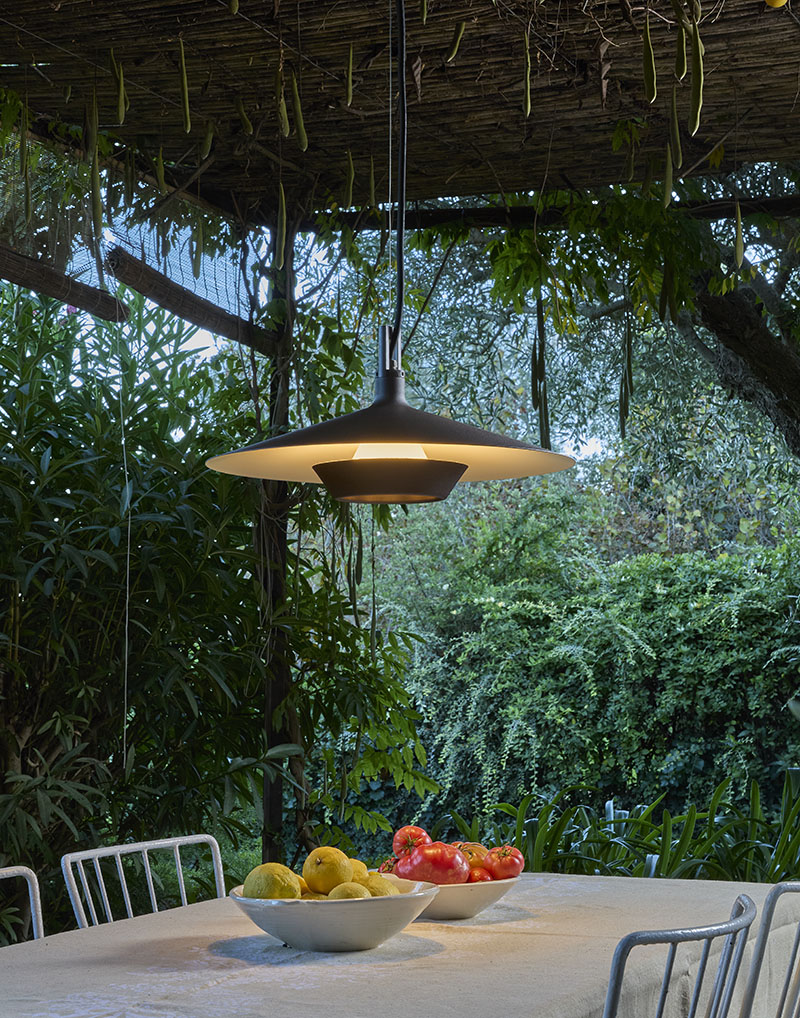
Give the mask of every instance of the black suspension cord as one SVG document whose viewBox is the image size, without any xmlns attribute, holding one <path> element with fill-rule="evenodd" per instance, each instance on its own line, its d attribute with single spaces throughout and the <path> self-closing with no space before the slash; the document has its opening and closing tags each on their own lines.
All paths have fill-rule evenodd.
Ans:
<svg viewBox="0 0 800 1018">
<path fill-rule="evenodd" d="M 395 316 L 390 335 L 390 364 L 395 359 L 399 370 L 401 357 L 400 334 L 403 314 L 404 294 L 404 245 L 406 198 L 407 101 L 406 94 L 406 26 L 404 0 L 397 0 L 397 13 L 398 17 L 396 54 L 399 91 L 399 143 L 397 175 L 398 179 L 397 196 L 396 238 L 397 278 Z"/>
</svg>

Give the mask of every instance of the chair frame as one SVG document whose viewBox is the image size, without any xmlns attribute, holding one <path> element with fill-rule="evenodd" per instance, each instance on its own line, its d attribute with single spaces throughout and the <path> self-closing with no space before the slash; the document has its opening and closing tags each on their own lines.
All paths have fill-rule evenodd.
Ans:
<svg viewBox="0 0 800 1018">
<path fill-rule="evenodd" d="M 657 1009 L 656 1018 L 663 1018 L 678 943 L 704 941 L 698 972 L 694 984 L 689 1011 L 684 1018 L 695 1018 L 708 961 L 712 941 L 720 937 L 725 937 L 705 1018 L 727 1018 L 749 929 L 756 915 L 756 906 L 746 894 L 737 896 L 728 921 L 703 927 L 635 932 L 627 935 L 618 944 L 613 957 L 603 1018 L 616 1018 L 622 989 L 625 966 L 632 948 L 643 945 L 664 944 L 669 946 Z"/>
<path fill-rule="evenodd" d="M 753 955 L 740 1011 L 739 1018 L 750 1018 L 776 906 L 783 894 L 800 892 L 800 881 L 786 881 L 774 885 L 769 892 L 763 905 L 759 927 L 754 946 Z M 800 968 L 797 964 L 800 945 L 800 923 L 798 923 L 775 1018 L 787 1018 L 798 1013 L 800 1002 Z"/>
<path fill-rule="evenodd" d="M 99 862 L 102 858 L 114 858 L 128 918 L 134 918 L 127 883 L 122 865 L 122 857 L 139 853 L 142 857 L 148 890 L 153 913 L 159 911 L 148 853 L 153 850 L 172 849 L 178 880 L 182 907 L 187 905 L 187 900 L 180 853 L 180 848 L 191 845 L 206 844 L 211 849 L 217 897 L 225 897 L 225 885 L 219 846 L 213 835 L 199 834 L 95 848 L 66 854 L 62 857 L 61 866 L 78 927 L 82 929 L 90 925 L 84 908 L 75 874 L 76 870 L 88 906 L 91 925 L 96 926 L 101 924 L 84 867 L 85 862 L 91 861 L 99 890 L 106 922 L 115 922 Z"/>
<path fill-rule="evenodd" d="M 40 939 L 44 937 L 40 887 L 36 873 L 27 866 L 17 865 L 0 868 L 0 879 L 22 878 L 27 882 L 30 905 L 34 939 Z"/>
</svg>

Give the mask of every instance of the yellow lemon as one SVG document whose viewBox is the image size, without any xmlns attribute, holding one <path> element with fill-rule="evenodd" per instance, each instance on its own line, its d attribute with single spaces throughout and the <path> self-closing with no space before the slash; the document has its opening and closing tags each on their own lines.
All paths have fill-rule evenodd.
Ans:
<svg viewBox="0 0 800 1018">
<path fill-rule="evenodd" d="M 339 884 L 352 880 L 353 868 L 349 858 L 337 848 L 323 846 L 312 851 L 306 859 L 303 865 L 303 877 L 310 890 L 320 893 L 327 894 Z"/>
<path fill-rule="evenodd" d="M 369 874 L 363 884 L 369 892 L 371 896 L 387 896 L 400 893 L 398 888 L 390 881 L 379 874 Z"/>
<path fill-rule="evenodd" d="M 765 0 L 767 5 L 773 8 L 779 8 L 785 6 L 788 0 Z"/>
<path fill-rule="evenodd" d="M 303 877 L 298 875 L 297 878 L 300 884 L 301 894 L 305 894 L 311 891 Z"/>
<path fill-rule="evenodd" d="M 326 895 L 311 891 L 306 891 L 300 896 L 304 900 L 326 900 L 328 896 Z"/>
<path fill-rule="evenodd" d="M 249 873 L 245 880 L 242 893 L 244 897 L 271 899 L 279 898 L 286 899 L 295 899 L 301 897 L 301 890 L 298 878 L 289 868 L 278 863 L 270 862 L 256 867 Z"/>
<path fill-rule="evenodd" d="M 350 861 L 353 867 L 353 874 L 352 879 L 357 880 L 361 883 L 361 878 L 365 879 L 368 875 L 368 870 L 366 864 L 360 860 L 351 858 Z"/>
<path fill-rule="evenodd" d="M 369 890 L 361 884 L 352 881 L 348 881 L 337 885 L 328 895 L 328 900 L 343 899 L 368 898 L 372 896 Z"/>
</svg>

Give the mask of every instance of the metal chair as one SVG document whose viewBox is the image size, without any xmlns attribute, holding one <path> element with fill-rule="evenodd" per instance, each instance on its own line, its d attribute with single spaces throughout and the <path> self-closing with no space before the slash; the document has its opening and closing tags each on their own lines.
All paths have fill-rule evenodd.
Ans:
<svg viewBox="0 0 800 1018">
<path fill-rule="evenodd" d="M 0 868 L 0 879 L 22 878 L 27 882 L 34 939 L 40 939 L 44 936 L 40 889 L 38 879 L 34 871 L 26 866 L 19 865 Z"/>
<path fill-rule="evenodd" d="M 710 996 L 705 1011 L 705 1018 L 727 1018 L 749 929 L 756 915 L 755 903 L 746 895 L 739 895 L 735 901 L 729 921 L 704 927 L 681 929 L 634 932 L 623 938 L 617 946 L 613 958 L 603 1018 L 613 1018 L 617 1015 L 626 963 L 631 950 L 640 945 L 668 944 L 667 958 L 655 1018 L 662 1018 L 670 986 L 678 943 L 699 942 L 703 944 L 688 1010 L 682 1013 L 683 1018 L 695 1018 L 707 969 L 711 944 L 717 938 L 724 937 L 723 943 Z"/>
<path fill-rule="evenodd" d="M 130 895 L 121 857 L 141 854 L 152 912 L 159 911 L 149 856 L 150 851 L 172 849 L 182 905 L 187 905 L 186 891 L 180 852 L 181 847 L 206 844 L 211 850 L 217 898 L 225 897 L 225 888 L 220 851 L 216 839 L 209 835 L 201 834 L 96 848 L 66 854 L 62 857 L 61 866 L 78 927 L 86 929 L 89 925 L 76 878 L 77 873 L 92 925 L 99 925 L 103 920 L 99 918 L 90 883 L 83 864 L 91 859 L 96 886 L 95 893 L 99 893 L 106 922 L 115 922 L 100 863 L 101 859 L 113 857 L 128 919 L 134 916 Z"/>
<path fill-rule="evenodd" d="M 743 997 L 739 1018 L 750 1018 L 776 907 L 779 899 L 783 894 L 800 892 L 800 882 L 793 881 L 776 884 L 767 895 L 762 911 L 760 924 L 754 945 L 753 956 Z M 798 966 L 798 951 L 800 947 L 800 923 L 798 923 L 789 957 L 779 1002 L 776 1013 L 776 1018 L 787 1018 L 796 1017 L 800 1011 L 800 966 Z"/>
</svg>

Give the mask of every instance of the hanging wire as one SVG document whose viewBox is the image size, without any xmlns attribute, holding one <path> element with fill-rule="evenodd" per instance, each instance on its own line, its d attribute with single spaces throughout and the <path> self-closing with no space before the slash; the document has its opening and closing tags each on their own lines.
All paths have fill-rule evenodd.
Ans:
<svg viewBox="0 0 800 1018">
<path fill-rule="evenodd" d="M 122 353 L 122 328 L 117 329 L 117 352 L 120 370 L 120 378 L 118 393 L 120 415 L 121 443 L 127 523 L 126 530 L 126 555 L 125 578 L 123 672 L 123 707 L 122 748 L 123 772 L 127 775 L 127 759 L 128 709 L 129 691 L 128 687 L 129 667 L 129 646 L 131 554 L 131 497 L 127 450 L 123 395 L 124 375 Z"/>
<path fill-rule="evenodd" d="M 407 111 L 406 86 L 406 30 L 404 0 L 397 0 L 398 25 L 397 30 L 397 51 L 399 102 L 398 111 L 399 121 L 397 210 L 396 217 L 396 238 L 397 280 L 395 314 L 391 335 L 390 359 L 396 359 L 400 368 L 399 338 L 403 312 L 404 294 L 404 248 L 406 185 Z"/>
<path fill-rule="evenodd" d="M 389 58 L 388 71 L 388 144 L 387 162 L 388 166 L 387 179 L 387 221 L 389 233 L 389 242 L 387 246 L 387 254 L 389 269 L 388 296 L 388 305 L 391 306 L 393 298 L 392 247 L 391 235 L 392 231 L 393 197 L 392 189 L 393 167 L 393 59 L 392 20 L 393 0 L 388 0 L 388 20 L 389 24 L 388 45 Z"/>
</svg>

